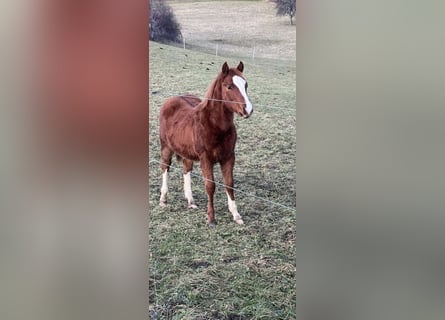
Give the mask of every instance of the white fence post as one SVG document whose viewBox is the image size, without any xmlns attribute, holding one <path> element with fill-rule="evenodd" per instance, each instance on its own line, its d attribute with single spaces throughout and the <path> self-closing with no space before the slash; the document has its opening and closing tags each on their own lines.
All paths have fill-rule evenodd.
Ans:
<svg viewBox="0 0 445 320">
<path fill-rule="evenodd" d="M 184 51 L 186 47 L 186 41 L 184 36 L 183 38 L 183 47 Z"/>
<path fill-rule="evenodd" d="M 216 56 L 218 56 L 218 43 L 216 43 Z"/>
<path fill-rule="evenodd" d="M 252 58 L 254 61 L 255 55 L 255 51 L 256 47 L 254 45 L 252 54 Z"/>
</svg>

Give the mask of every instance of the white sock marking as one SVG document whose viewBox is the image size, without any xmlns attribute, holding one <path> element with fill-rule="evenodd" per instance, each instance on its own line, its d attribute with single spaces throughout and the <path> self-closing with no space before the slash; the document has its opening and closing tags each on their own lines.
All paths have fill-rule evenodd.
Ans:
<svg viewBox="0 0 445 320">
<path fill-rule="evenodd" d="M 192 194 L 191 185 L 191 173 L 189 172 L 185 173 L 187 174 L 183 174 L 184 182 L 184 195 L 188 202 L 188 207 L 191 208 L 196 208 L 196 204 L 195 206 L 194 201 Z"/>
<path fill-rule="evenodd" d="M 168 186 L 168 172 L 166 169 L 162 175 L 162 182 L 161 191 L 160 204 L 161 206 L 165 206 L 167 200 Z"/>
<path fill-rule="evenodd" d="M 242 218 L 239 213 L 236 205 L 235 200 L 231 200 L 231 199 L 228 193 L 226 192 L 228 200 L 228 204 L 229 210 L 232 214 L 233 216 L 233 220 L 239 224 L 243 224 Z"/>
<path fill-rule="evenodd" d="M 234 76 L 233 78 L 233 82 L 238 88 L 244 98 L 246 105 L 246 111 L 249 116 L 253 110 L 253 108 L 252 104 L 249 99 L 246 92 L 245 87 L 246 81 L 242 78 L 239 76 Z"/>
</svg>

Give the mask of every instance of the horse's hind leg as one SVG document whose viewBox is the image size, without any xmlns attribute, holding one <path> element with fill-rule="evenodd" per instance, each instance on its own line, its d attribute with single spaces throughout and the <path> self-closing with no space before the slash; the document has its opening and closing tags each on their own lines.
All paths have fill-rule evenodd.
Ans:
<svg viewBox="0 0 445 320">
<path fill-rule="evenodd" d="M 161 159 L 162 181 L 161 191 L 160 202 L 160 206 L 165 206 L 167 201 L 168 185 L 168 176 L 169 168 L 171 164 L 171 160 L 173 155 L 173 151 L 167 147 L 165 146 L 161 146 Z"/>
<path fill-rule="evenodd" d="M 233 156 L 226 161 L 221 163 L 221 169 L 225 186 L 226 186 L 226 192 L 228 200 L 228 204 L 229 210 L 232 214 L 234 221 L 239 224 L 243 224 L 242 218 L 238 211 L 235 201 L 234 191 L 233 186 L 233 169 L 234 165 L 235 157 Z"/>
<path fill-rule="evenodd" d="M 193 168 L 193 160 L 183 159 L 183 168 L 184 188 L 184 195 L 187 200 L 188 204 L 188 208 L 197 208 L 197 207 L 194 202 L 193 195 L 192 197 L 191 180 L 191 172 Z"/>
</svg>

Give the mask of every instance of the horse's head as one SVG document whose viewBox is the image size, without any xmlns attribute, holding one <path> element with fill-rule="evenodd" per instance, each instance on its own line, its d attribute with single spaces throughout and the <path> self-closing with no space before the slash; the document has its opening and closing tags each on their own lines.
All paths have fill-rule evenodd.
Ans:
<svg viewBox="0 0 445 320">
<path fill-rule="evenodd" d="M 221 79 L 221 98 L 224 102 L 227 107 L 232 111 L 236 113 L 245 118 L 247 118 L 252 114 L 253 110 L 253 106 L 248 97 L 247 92 L 247 82 L 242 73 L 244 68 L 242 61 L 236 68 L 229 68 L 229 67 L 226 61 L 222 66 Z"/>
</svg>

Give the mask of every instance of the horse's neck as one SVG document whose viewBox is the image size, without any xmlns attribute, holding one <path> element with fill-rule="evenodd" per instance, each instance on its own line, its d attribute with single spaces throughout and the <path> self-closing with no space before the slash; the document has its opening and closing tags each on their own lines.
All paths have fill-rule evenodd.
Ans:
<svg viewBox="0 0 445 320">
<path fill-rule="evenodd" d="M 201 104 L 197 111 L 200 115 L 200 121 L 206 126 L 210 129 L 216 134 L 220 133 L 225 132 L 230 129 L 234 126 L 233 121 L 233 113 L 229 109 L 224 106 L 224 100 L 221 93 L 219 84 L 220 80 L 219 78 L 216 78 L 210 85 L 204 99 Z"/>
<path fill-rule="evenodd" d="M 220 132 L 224 132 L 230 129 L 233 125 L 233 113 L 229 109 L 224 106 L 224 102 L 221 101 L 207 100 L 199 111 L 201 120 L 206 122 L 210 125 L 212 129 Z M 222 100 L 220 99 L 213 98 L 211 99 Z"/>
</svg>

